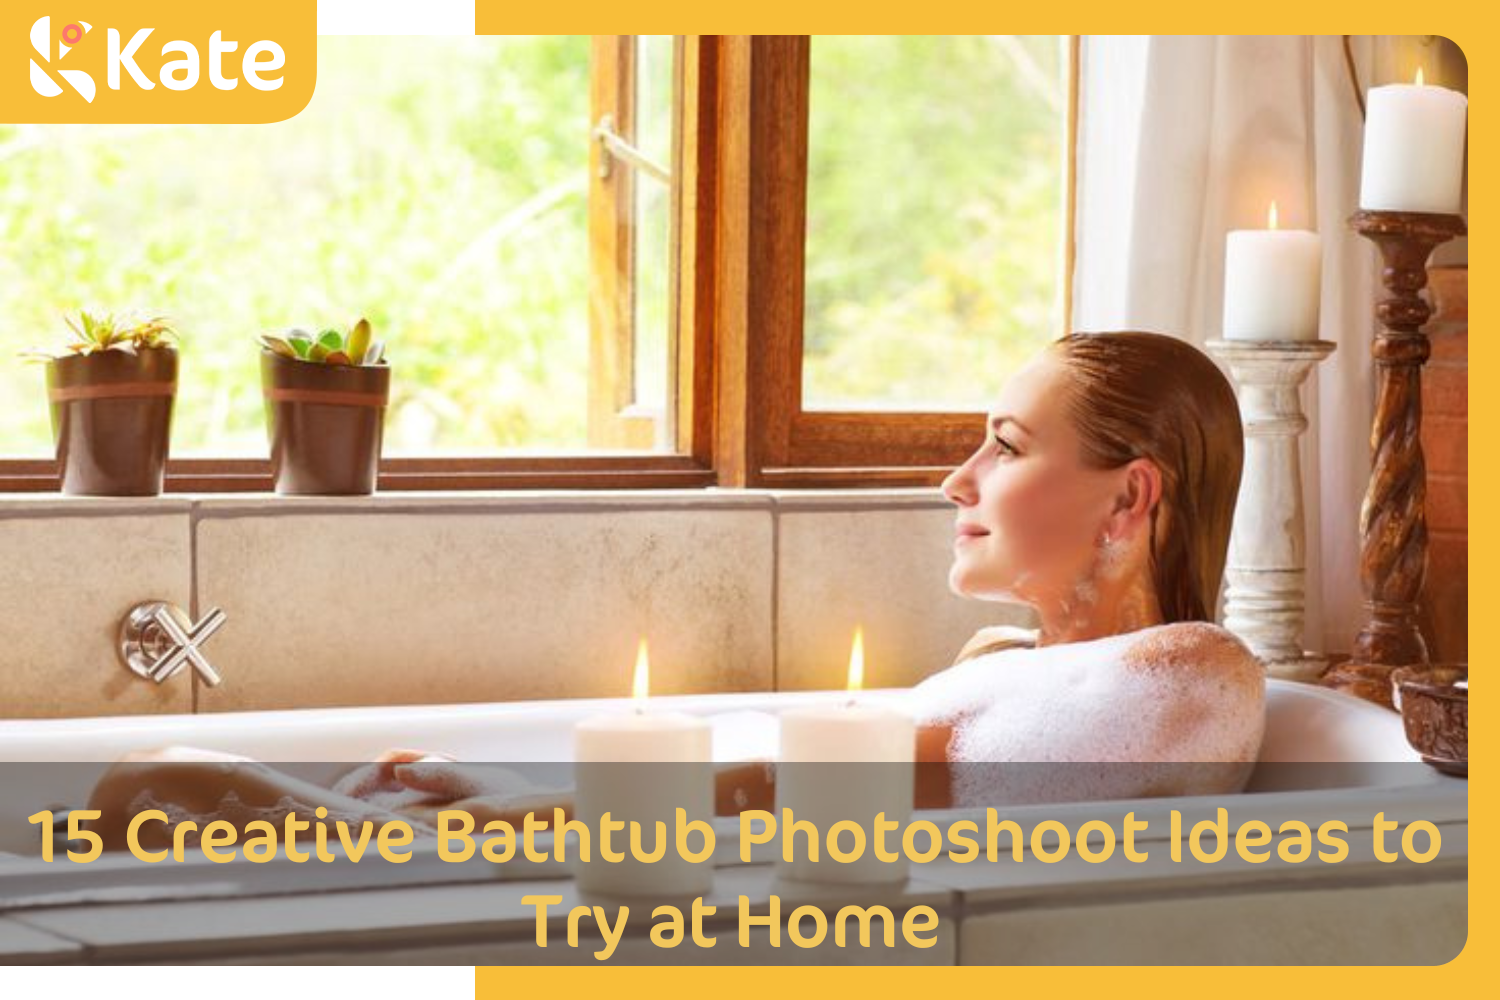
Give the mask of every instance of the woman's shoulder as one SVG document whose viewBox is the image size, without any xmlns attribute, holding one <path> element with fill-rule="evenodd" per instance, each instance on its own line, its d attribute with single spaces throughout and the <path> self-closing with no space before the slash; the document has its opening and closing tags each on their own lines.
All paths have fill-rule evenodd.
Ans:
<svg viewBox="0 0 1500 1000">
<path fill-rule="evenodd" d="M 1121 667 L 1145 674 L 1174 674 L 1188 671 L 1197 676 L 1230 676 L 1248 680 L 1263 680 L 1263 669 L 1259 661 L 1247 646 L 1229 630 L 1211 622 L 1189 621 L 1150 627 L 1123 636 L 1125 646 L 1121 658 Z"/>
</svg>

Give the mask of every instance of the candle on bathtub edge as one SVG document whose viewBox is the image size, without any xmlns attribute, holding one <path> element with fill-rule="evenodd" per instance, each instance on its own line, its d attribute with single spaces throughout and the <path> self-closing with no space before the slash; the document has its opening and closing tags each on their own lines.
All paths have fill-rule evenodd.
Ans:
<svg viewBox="0 0 1500 1000">
<path fill-rule="evenodd" d="M 711 728 L 704 719 L 679 713 L 650 712 L 645 709 L 649 668 L 645 639 L 638 648 L 634 686 L 635 711 L 589 718 L 575 726 L 575 818 L 587 825 L 592 839 L 589 863 L 578 863 L 576 850 L 570 852 L 579 890 L 615 896 L 692 897 L 710 892 L 713 881 L 713 859 L 695 864 L 681 857 L 675 842 L 676 809 L 684 808 L 688 820 L 713 821 L 713 781 Z M 662 858 L 650 863 L 637 860 L 629 849 L 630 822 L 641 824 L 641 848 L 648 853 L 656 847 L 656 822 L 664 822 L 667 840 Z M 618 862 L 605 861 L 600 852 L 601 819 L 605 813 L 627 826 L 613 833 L 611 847 L 626 856 Z"/>
<path fill-rule="evenodd" d="M 851 652 L 848 687 L 852 698 L 842 703 L 789 709 L 780 714 L 780 749 L 776 787 L 777 821 L 782 823 L 789 808 L 795 820 L 811 820 L 818 832 L 819 861 L 808 860 L 807 837 L 795 837 L 795 858 L 789 863 L 778 853 L 778 876 L 792 880 L 847 884 L 904 882 L 909 866 L 899 840 L 914 805 L 915 722 L 909 715 L 881 706 L 856 704 L 852 696 L 862 686 L 863 650 L 862 632 L 857 628 Z M 842 821 L 852 821 L 863 831 L 864 851 L 856 861 L 840 862 L 827 855 L 829 830 Z M 882 812 L 886 822 L 899 824 L 894 834 L 887 834 L 886 847 L 901 858 L 896 862 L 881 861 L 876 853 L 875 817 Z M 838 840 L 842 851 L 853 852 L 855 835 L 846 828 Z M 784 843 L 787 831 L 779 829 L 776 844 Z"/>
<path fill-rule="evenodd" d="M 1317 340 L 1321 278 L 1321 239 L 1312 231 L 1279 229 L 1276 204 L 1273 200 L 1268 211 L 1268 228 L 1264 230 L 1236 230 L 1228 233 L 1226 241 L 1223 334 L 1227 340 L 1271 341 Z"/>
<path fill-rule="evenodd" d="M 1460 210 L 1468 97 L 1445 87 L 1424 84 L 1420 68 L 1413 83 L 1372 87 L 1368 92 L 1359 207 L 1363 209 L 1453 214 Z"/>
</svg>

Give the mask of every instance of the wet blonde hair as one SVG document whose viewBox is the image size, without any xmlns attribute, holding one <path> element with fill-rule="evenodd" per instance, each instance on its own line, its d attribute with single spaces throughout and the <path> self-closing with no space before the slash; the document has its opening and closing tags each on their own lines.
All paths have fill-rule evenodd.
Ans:
<svg viewBox="0 0 1500 1000">
<path fill-rule="evenodd" d="M 1164 623 L 1213 620 L 1227 554 L 1243 459 L 1243 433 L 1236 396 L 1228 380 L 1205 354 L 1183 340 L 1158 334 L 1130 331 L 1066 335 L 1051 346 L 1068 374 L 1065 407 L 1082 443 L 1082 462 L 1094 469 L 1116 469 L 1136 459 L 1149 459 L 1161 472 L 1162 495 L 1151 515 L 1150 556 L 1152 577 Z"/>
</svg>

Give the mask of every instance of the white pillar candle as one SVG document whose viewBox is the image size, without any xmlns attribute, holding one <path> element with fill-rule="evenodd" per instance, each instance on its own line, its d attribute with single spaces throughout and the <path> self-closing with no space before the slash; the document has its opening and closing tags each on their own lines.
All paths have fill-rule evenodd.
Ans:
<svg viewBox="0 0 1500 1000">
<path fill-rule="evenodd" d="M 1278 229 L 1274 201 L 1269 212 L 1267 230 L 1234 230 L 1227 234 L 1226 247 L 1223 335 L 1228 340 L 1280 341 L 1313 340 L 1318 336 L 1321 275 L 1321 241 L 1317 232 Z"/>
<path fill-rule="evenodd" d="M 586 719 L 575 726 L 575 818 L 589 826 L 591 841 L 590 861 L 578 863 L 576 851 L 570 852 L 579 890 L 615 896 L 692 897 L 709 893 L 713 882 L 713 859 L 695 863 L 682 858 L 676 843 L 676 809 L 685 809 L 686 819 L 712 823 L 714 784 L 710 725 L 703 719 L 679 713 L 658 713 L 646 711 L 647 655 L 643 639 L 636 662 L 635 711 Z M 630 822 L 641 824 L 641 848 L 648 853 L 656 847 L 656 822 L 665 823 L 666 850 L 655 862 L 640 862 L 630 852 Z M 605 813 L 628 826 L 611 834 L 611 848 L 626 855 L 618 862 L 605 861 L 600 854 L 601 821 Z M 702 839 L 694 834 L 687 843 L 695 851 L 702 848 Z"/>
<path fill-rule="evenodd" d="M 1460 211 L 1464 160 L 1467 96 L 1444 87 L 1423 85 L 1419 69 L 1416 83 L 1374 87 L 1368 91 L 1360 202 L 1361 209 L 1453 214 Z"/>
<path fill-rule="evenodd" d="M 901 833 L 912 813 L 914 792 L 915 723 L 910 716 L 888 708 L 857 704 L 851 699 L 845 703 L 789 709 L 781 714 L 780 750 L 776 786 L 777 821 L 784 824 L 788 808 L 795 820 L 811 820 L 819 833 L 819 861 L 809 861 L 806 836 L 795 837 L 795 859 L 788 863 L 778 849 L 778 875 L 787 879 L 845 884 L 898 882 L 906 879 L 909 867 L 901 848 Z M 852 821 L 863 831 L 864 851 L 856 861 L 840 862 L 827 855 L 828 833 L 840 821 Z M 886 848 L 902 857 L 898 862 L 882 862 L 876 854 L 876 816 L 899 826 L 886 835 Z M 850 670 L 850 692 L 860 688 L 863 663 L 862 636 L 856 632 Z M 838 840 L 843 851 L 851 852 L 856 842 L 852 831 L 845 831 Z M 779 848 L 784 841 L 784 827 L 775 841 Z"/>
</svg>

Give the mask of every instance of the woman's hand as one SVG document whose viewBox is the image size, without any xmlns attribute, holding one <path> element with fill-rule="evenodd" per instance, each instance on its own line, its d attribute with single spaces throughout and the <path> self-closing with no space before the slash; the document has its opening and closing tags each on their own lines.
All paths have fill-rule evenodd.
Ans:
<svg viewBox="0 0 1500 1000">
<path fill-rule="evenodd" d="M 447 808 L 464 808 L 464 802 L 482 801 L 481 811 L 494 812 L 498 803 L 541 794 L 543 790 L 517 772 L 497 765 L 460 763 L 445 755 L 407 750 L 390 750 L 373 762 L 347 774 L 335 786 L 335 792 L 353 798 L 373 802 L 433 825 L 438 811 Z"/>
<path fill-rule="evenodd" d="M 342 776 L 332 787 L 335 791 L 353 798 L 368 799 L 383 795 L 401 794 L 407 791 L 407 787 L 400 779 L 397 770 L 399 766 L 426 761 L 453 761 L 452 757 L 417 750 L 393 749 L 380 754 L 373 762 L 354 768 Z"/>
<path fill-rule="evenodd" d="M 445 803 L 417 804 L 400 810 L 405 814 L 434 828 L 438 827 L 438 814 L 447 810 L 461 810 L 472 816 L 475 822 L 474 831 L 483 832 L 488 824 L 497 820 L 506 822 L 518 831 L 523 829 L 528 814 L 535 814 L 535 821 L 540 828 L 551 829 L 555 816 L 555 810 L 562 809 L 564 823 L 573 818 L 573 800 L 570 792 L 545 790 L 530 786 L 530 790 L 511 792 L 502 791 L 469 797 Z"/>
</svg>

